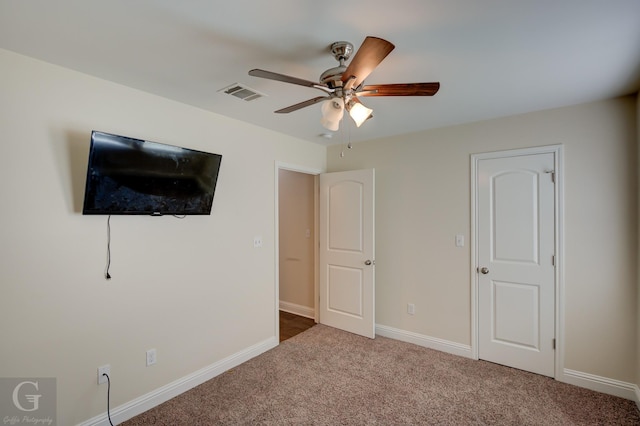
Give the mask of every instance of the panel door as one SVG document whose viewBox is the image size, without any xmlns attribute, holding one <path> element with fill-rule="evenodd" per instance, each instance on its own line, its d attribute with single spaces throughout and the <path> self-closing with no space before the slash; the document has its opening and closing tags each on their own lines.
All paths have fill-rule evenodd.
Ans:
<svg viewBox="0 0 640 426">
<path fill-rule="evenodd" d="M 320 253 L 320 323 L 371 338 L 375 338 L 374 243 L 374 169 L 352 171 L 324 174 L 320 176 Z"/>
<path fill-rule="evenodd" d="M 479 160 L 477 169 L 478 235 L 478 330 L 479 358 L 486 360 L 553 377 L 554 373 L 555 298 L 555 269 L 554 265 L 555 235 L 555 186 L 553 181 L 554 153 L 544 153 L 511 157 Z"/>
</svg>

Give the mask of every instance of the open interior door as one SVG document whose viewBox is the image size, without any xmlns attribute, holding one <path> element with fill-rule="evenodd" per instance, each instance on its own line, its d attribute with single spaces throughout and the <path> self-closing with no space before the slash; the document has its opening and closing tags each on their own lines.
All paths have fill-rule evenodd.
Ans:
<svg viewBox="0 0 640 426">
<path fill-rule="evenodd" d="M 320 323 L 371 338 L 375 338 L 375 298 L 374 279 L 375 275 L 374 206 L 374 169 L 330 173 L 320 175 L 320 233 L 319 238 L 320 250 L 319 254 L 320 268 Z"/>
</svg>

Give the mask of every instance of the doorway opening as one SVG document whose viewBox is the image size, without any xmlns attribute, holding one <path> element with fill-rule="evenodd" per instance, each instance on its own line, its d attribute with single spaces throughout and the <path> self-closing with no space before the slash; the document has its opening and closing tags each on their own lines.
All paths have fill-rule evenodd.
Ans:
<svg viewBox="0 0 640 426">
<path fill-rule="evenodd" d="M 318 321 L 317 312 L 318 291 L 317 286 L 317 269 L 318 265 L 317 252 L 318 219 L 317 210 L 317 176 L 321 171 L 276 163 L 276 240 L 276 314 L 276 334 L 279 343 L 307 329 Z"/>
<path fill-rule="evenodd" d="M 375 171 L 371 169 L 323 173 L 276 164 L 276 234 L 276 288 L 275 313 L 283 310 L 313 319 L 317 322 L 371 338 L 375 338 L 375 282 L 374 195 Z M 297 191 L 285 189 L 285 183 L 290 176 L 297 178 L 313 179 L 313 201 L 296 203 L 294 197 L 289 197 L 284 193 L 293 194 Z M 301 224 L 290 226 L 299 219 L 287 219 L 286 214 L 297 209 L 304 204 L 304 210 L 313 211 L 313 229 L 309 217 Z M 279 315 L 275 315 L 275 335 L 279 339 Z M 310 242 L 312 249 L 300 248 L 289 250 L 284 246 L 299 247 L 295 244 L 306 247 Z M 312 273 L 308 272 L 310 268 L 304 268 L 303 262 L 311 263 L 311 256 L 313 265 Z M 293 282 L 293 290 L 287 287 L 285 281 Z M 313 281 L 313 293 L 309 287 L 309 281 Z M 290 228 L 292 236 L 286 234 Z M 288 245 L 289 237 L 294 241 Z M 314 298 L 308 299 L 312 292 Z M 305 252 L 311 252 L 310 258 Z"/>
</svg>

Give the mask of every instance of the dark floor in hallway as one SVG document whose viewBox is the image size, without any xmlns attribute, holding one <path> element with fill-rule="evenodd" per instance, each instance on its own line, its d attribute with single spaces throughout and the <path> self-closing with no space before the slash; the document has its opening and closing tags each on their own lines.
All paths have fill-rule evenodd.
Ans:
<svg viewBox="0 0 640 426">
<path fill-rule="evenodd" d="M 286 312 L 280 311 L 279 317 L 280 331 L 280 342 L 288 339 L 306 330 L 315 325 L 314 319 L 304 317 Z"/>
</svg>

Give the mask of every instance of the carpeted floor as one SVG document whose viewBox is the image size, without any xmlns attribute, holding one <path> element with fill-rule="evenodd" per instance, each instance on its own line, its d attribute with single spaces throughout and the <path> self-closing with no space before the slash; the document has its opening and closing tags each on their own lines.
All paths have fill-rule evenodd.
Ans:
<svg viewBox="0 0 640 426">
<path fill-rule="evenodd" d="M 640 413 L 634 402 L 566 384 L 538 375 L 482 361 L 476 361 L 381 337 L 372 340 L 321 325 L 317 325 L 265 353 L 123 424 L 128 426 L 143 425 L 447 425 L 640 425 Z"/>
</svg>

